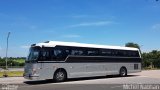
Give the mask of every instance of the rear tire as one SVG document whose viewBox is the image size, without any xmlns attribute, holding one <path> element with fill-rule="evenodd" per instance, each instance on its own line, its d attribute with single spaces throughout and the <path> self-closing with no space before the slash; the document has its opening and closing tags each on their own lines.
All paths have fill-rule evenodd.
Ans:
<svg viewBox="0 0 160 90">
<path fill-rule="evenodd" d="M 120 70 L 119 74 L 122 78 L 123 77 L 127 76 L 127 69 L 124 67 L 123 66 Z"/>
<path fill-rule="evenodd" d="M 66 72 L 65 71 L 60 69 L 61 70 L 56 71 L 53 78 L 56 82 L 61 82 L 66 80 L 67 76 Z"/>
</svg>

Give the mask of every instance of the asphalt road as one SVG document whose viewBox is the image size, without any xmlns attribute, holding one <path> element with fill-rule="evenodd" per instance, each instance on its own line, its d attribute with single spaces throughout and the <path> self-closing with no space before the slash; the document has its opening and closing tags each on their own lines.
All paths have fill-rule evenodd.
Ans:
<svg viewBox="0 0 160 90">
<path fill-rule="evenodd" d="M 94 84 L 95 85 L 91 84 L 93 85 L 89 84 L 74 84 L 76 85 L 70 84 L 66 84 L 60 85 L 62 84 L 59 84 L 55 85 L 46 85 L 38 86 L 40 85 L 36 86 L 32 87 L 33 86 L 29 87 L 24 87 L 26 88 L 23 87 L 22 89 L 22 87 L 17 90 L 123 90 L 123 85 L 101 85 L 103 84 L 98 85 Z"/>
<path fill-rule="evenodd" d="M 158 89 L 160 90 L 160 78 L 153 78 L 149 77 L 133 75 L 129 75 L 128 77 L 109 76 L 105 77 L 99 77 L 87 78 L 75 79 L 71 79 L 65 82 L 57 83 L 56 83 L 49 81 L 30 81 L 24 82 L 26 85 L 21 86 L 17 89 L 20 90 L 124 90 L 124 85 L 139 85 L 144 84 L 154 85 L 158 85 L 159 87 Z M 140 89 L 139 87 L 138 89 Z"/>
<path fill-rule="evenodd" d="M 150 71 L 143 71 L 139 73 L 136 73 L 130 74 L 126 77 L 113 76 L 101 77 L 84 78 L 74 79 L 69 79 L 68 81 L 59 83 L 56 83 L 52 81 L 47 80 L 35 81 L 28 81 L 24 79 L 20 78 L 17 78 L 17 80 L 14 80 L 18 82 L 18 79 L 19 79 L 19 83 L 21 80 L 21 83 L 14 84 L 14 83 L 7 85 L 14 85 L 13 87 L 18 89 L 14 89 L 16 90 L 122 90 L 126 89 L 125 85 L 131 86 L 127 89 L 142 90 L 142 86 L 141 88 L 140 85 L 151 85 L 153 86 L 148 88 L 151 88 L 146 90 L 160 90 L 160 70 L 152 70 Z M 6 80 L 2 81 L 5 82 L 5 81 Z M 145 88 L 144 86 L 143 90 Z M 1 78 L 0 80 L 1 82 Z M 10 82 L 12 82 L 11 80 Z M 7 87 L 6 85 L 5 87 Z M 3 86 L 4 88 L 4 85 Z"/>
</svg>

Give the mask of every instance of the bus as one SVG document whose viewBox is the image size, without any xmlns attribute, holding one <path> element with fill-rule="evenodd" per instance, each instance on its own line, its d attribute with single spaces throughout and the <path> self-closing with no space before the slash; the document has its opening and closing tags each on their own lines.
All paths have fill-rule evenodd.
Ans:
<svg viewBox="0 0 160 90">
<path fill-rule="evenodd" d="M 52 79 L 57 82 L 61 82 L 69 78 L 92 77 L 97 76 L 116 75 L 119 75 L 123 77 L 130 73 L 140 72 L 141 70 L 141 55 L 139 49 L 135 48 L 118 46 L 99 45 L 93 44 L 88 44 L 73 42 L 50 41 L 49 41 L 47 41 L 42 43 L 32 44 L 29 51 L 29 54 L 25 62 L 24 73 L 24 78 L 32 80 L 37 80 Z"/>
</svg>

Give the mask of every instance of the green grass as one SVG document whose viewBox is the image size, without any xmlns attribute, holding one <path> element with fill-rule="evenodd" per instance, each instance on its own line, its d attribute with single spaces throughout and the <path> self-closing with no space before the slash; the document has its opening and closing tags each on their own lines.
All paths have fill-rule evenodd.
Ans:
<svg viewBox="0 0 160 90">
<path fill-rule="evenodd" d="M 18 59 L 16 60 L 12 60 L 19 63 L 25 63 L 25 60 L 23 59 Z"/>
<path fill-rule="evenodd" d="M 23 73 L 25 72 L 21 71 L 6 71 L 6 73 L 8 76 L 9 77 L 14 77 L 23 76 Z M 3 77 L 4 73 L 5 75 L 4 71 L 1 71 L 0 73 L 0 77 Z"/>
</svg>

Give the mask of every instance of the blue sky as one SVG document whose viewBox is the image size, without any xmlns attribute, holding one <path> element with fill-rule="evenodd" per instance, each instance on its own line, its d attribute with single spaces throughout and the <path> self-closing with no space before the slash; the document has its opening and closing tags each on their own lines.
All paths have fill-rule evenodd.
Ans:
<svg viewBox="0 0 160 90">
<path fill-rule="evenodd" d="M 46 40 L 67 41 L 85 43 L 101 44 L 112 45 L 124 46 L 128 42 L 134 42 L 139 44 L 144 52 L 147 52 L 156 49 L 160 50 L 160 40 L 159 42 L 160 36 L 160 3 L 153 0 L 1 0 L 0 3 L 0 56 L 3 57 L 5 56 L 6 41 L 7 33 L 11 32 L 9 40 L 9 51 L 8 56 L 15 56 L 13 57 L 22 56 L 27 56 L 28 48 L 31 44 L 41 42 L 48 41 Z"/>
</svg>

